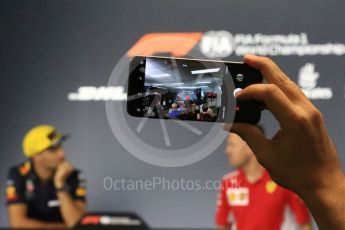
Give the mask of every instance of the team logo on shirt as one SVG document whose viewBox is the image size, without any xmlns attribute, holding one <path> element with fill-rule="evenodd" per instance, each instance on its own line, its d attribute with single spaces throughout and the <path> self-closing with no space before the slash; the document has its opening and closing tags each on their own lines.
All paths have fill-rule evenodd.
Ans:
<svg viewBox="0 0 345 230">
<path fill-rule="evenodd" d="M 47 202 L 47 206 L 51 208 L 58 207 L 60 206 L 60 204 L 59 200 L 50 200 Z"/>
<path fill-rule="evenodd" d="M 19 169 L 20 175 L 23 176 L 27 175 L 31 169 L 31 165 L 29 161 L 25 162 Z"/>
<path fill-rule="evenodd" d="M 230 188 L 228 189 L 227 190 L 227 196 L 228 204 L 231 206 L 247 206 L 249 203 L 249 189 L 247 188 Z"/>
<path fill-rule="evenodd" d="M 26 189 L 25 194 L 28 198 L 32 198 L 33 196 L 34 191 L 35 189 L 33 181 L 31 179 L 27 179 L 26 182 Z"/>
<path fill-rule="evenodd" d="M 17 199 L 17 197 L 16 188 L 12 185 L 10 186 L 8 186 L 6 190 L 6 199 L 9 201 L 13 201 Z"/>
<path fill-rule="evenodd" d="M 86 189 L 82 187 L 78 187 L 76 191 L 76 195 L 79 197 L 84 197 L 86 194 Z"/>
<path fill-rule="evenodd" d="M 267 182 L 265 188 L 266 186 L 266 191 L 270 194 L 274 193 L 275 192 L 277 188 L 277 184 L 271 180 Z"/>
</svg>

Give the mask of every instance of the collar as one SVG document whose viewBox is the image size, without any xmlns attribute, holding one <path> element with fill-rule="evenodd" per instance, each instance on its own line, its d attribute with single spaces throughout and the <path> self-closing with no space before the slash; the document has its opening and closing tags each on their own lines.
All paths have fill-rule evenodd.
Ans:
<svg viewBox="0 0 345 230">
<path fill-rule="evenodd" d="M 266 181 L 271 180 L 270 176 L 266 169 L 263 169 L 261 176 L 260 176 L 256 182 L 252 183 L 250 183 L 247 179 L 247 178 L 243 169 L 238 169 L 239 173 L 239 177 L 247 184 L 252 185 L 259 183 L 263 181 L 265 182 Z"/>
<path fill-rule="evenodd" d="M 28 176 L 32 179 L 36 179 L 34 180 L 38 179 L 38 176 L 34 168 L 34 163 L 32 159 L 29 159 L 28 161 L 30 164 L 30 170 L 28 174 Z"/>
</svg>

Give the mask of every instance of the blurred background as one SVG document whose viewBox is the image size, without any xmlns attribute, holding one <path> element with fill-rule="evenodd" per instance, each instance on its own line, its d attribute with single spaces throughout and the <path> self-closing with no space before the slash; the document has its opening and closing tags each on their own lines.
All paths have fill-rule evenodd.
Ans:
<svg viewBox="0 0 345 230">
<path fill-rule="evenodd" d="M 183 190 L 165 191 L 158 189 L 148 191 L 138 190 L 131 191 L 106 189 L 105 178 L 135 180 L 149 180 L 156 176 L 170 180 L 183 178 L 193 180 L 219 180 L 223 175 L 232 170 L 224 153 L 225 143 L 220 144 L 209 156 L 193 164 L 181 167 L 160 167 L 143 162 L 128 152 L 113 134 L 106 115 L 105 100 L 101 99 L 96 100 L 94 94 L 77 95 L 81 87 L 90 86 L 94 91 L 106 85 L 117 62 L 124 56 L 161 54 L 186 57 L 191 52 L 199 58 L 210 59 L 220 58 L 224 60 L 241 61 L 243 54 L 248 52 L 272 57 L 282 68 L 305 92 L 323 114 L 328 128 L 338 150 L 343 166 L 345 162 L 345 126 L 343 122 L 345 115 L 344 97 L 345 91 L 345 22 L 344 18 L 345 4 L 344 0 L 326 1 L 285 1 L 281 0 L 251 1 L 207 0 L 162 1 L 154 0 L 132 1 L 105 1 L 73 0 L 50 1 L 38 0 L 33 1 L 1 0 L 0 5 L 0 136 L 1 155 L 0 180 L 0 227 L 8 226 L 5 202 L 6 177 L 9 167 L 25 160 L 21 145 L 23 137 L 30 128 L 39 124 L 53 124 L 62 132 L 71 134 L 71 139 L 65 143 L 66 157 L 78 168 L 83 170 L 88 182 L 88 211 L 132 211 L 139 214 L 151 227 L 194 228 L 214 228 L 214 215 L 218 190 L 187 191 Z M 175 42 L 187 38 L 193 43 L 174 54 L 178 47 L 163 49 L 161 45 L 139 43 L 149 36 L 166 36 Z M 267 130 L 268 136 L 272 136 L 279 127 L 268 112 L 263 112 L 261 122 Z M 162 141 L 162 133 L 147 129 L 143 133 L 145 141 L 154 143 Z M 195 141 L 188 132 L 180 132 L 172 127 L 171 135 L 179 133 L 181 140 Z M 126 88 L 114 100 L 121 100 Z"/>
</svg>

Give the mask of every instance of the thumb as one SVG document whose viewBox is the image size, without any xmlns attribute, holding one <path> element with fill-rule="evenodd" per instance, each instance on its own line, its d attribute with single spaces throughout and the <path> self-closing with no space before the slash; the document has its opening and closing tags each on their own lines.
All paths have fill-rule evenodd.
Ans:
<svg viewBox="0 0 345 230">
<path fill-rule="evenodd" d="M 245 123 L 232 123 L 232 125 L 230 124 L 225 124 L 224 127 L 225 130 L 234 133 L 238 135 L 247 143 L 254 153 L 254 154 L 258 156 L 261 153 L 267 152 L 263 150 L 267 149 L 270 144 L 270 142 L 264 135 L 259 128 L 254 125 L 249 124 Z"/>
</svg>

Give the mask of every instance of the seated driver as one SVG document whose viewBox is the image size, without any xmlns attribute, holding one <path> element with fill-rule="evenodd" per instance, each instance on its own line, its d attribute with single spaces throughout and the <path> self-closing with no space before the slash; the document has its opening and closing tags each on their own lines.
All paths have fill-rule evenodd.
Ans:
<svg viewBox="0 0 345 230">
<path fill-rule="evenodd" d="M 30 130 L 23 139 L 23 150 L 25 155 L 28 159 L 24 162 L 10 168 L 7 183 L 6 195 L 10 227 L 15 228 L 49 228 L 53 229 L 60 228 L 72 228 L 86 211 L 86 194 L 85 181 L 80 171 L 74 168 L 71 163 L 66 160 L 62 144 L 68 136 L 60 134 L 52 125 L 40 125 Z"/>
</svg>

